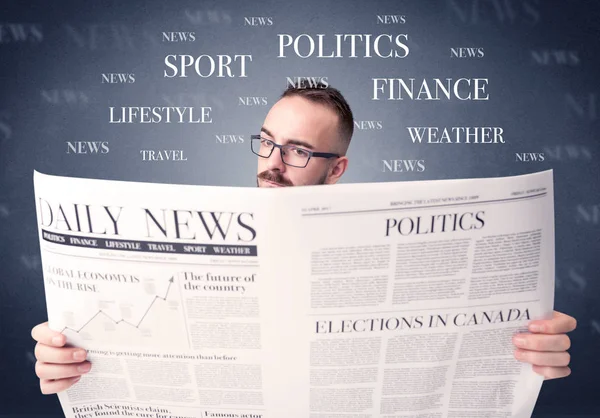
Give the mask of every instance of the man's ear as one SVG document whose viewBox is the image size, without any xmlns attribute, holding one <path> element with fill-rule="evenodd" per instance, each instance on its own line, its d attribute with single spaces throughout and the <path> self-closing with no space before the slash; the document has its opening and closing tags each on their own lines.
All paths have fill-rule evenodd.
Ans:
<svg viewBox="0 0 600 418">
<path fill-rule="evenodd" d="M 327 184 L 335 184 L 344 173 L 346 170 L 349 162 L 346 156 L 338 157 L 335 162 L 330 166 L 329 170 L 329 174 L 325 182 Z"/>
</svg>

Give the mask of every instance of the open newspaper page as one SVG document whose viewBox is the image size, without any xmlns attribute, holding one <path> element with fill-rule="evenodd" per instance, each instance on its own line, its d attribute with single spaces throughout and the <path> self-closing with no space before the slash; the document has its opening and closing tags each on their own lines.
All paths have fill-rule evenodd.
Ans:
<svg viewBox="0 0 600 418">
<path fill-rule="evenodd" d="M 513 358 L 512 334 L 524 329 L 528 320 L 550 316 L 553 307 L 554 249 L 552 172 L 506 178 L 299 187 L 273 190 L 138 183 L 64 178 L 35 174 L 36 203 L 50 327 L 65 334 L 70 344 L 88 349 L 93 370 L 59 397 L 67 418 L 126 416 L 162 418 L 220 417 L 239 418 L 372 418 L 379 417 L 448 418 L 523 418 L 531 415 L 543 378 Z"/>
<path fill-rule="evenodd" d="M 267 342 L 276 340 L 268 328 L 270 314 L 265 299 L 271 297 L 269 279 L 261 274 L 261 265 L 268 255 L 264 223 L 269 205 L 264 201 L 266 194 L 250 189 L 122 182 L 57 177 L 34 173 L 40 243 L 50 328 L 65 333 L 68 344 L 88 349 L 92 370 L 70 389 L 58 395 L 67 418 L 115 417 L 120 416 L 158 418 L 239 417 L 258 418 L 276 416 L 266 412 L 268 400 L 265 388 L 274 384 L 268 380 L 271 354 Z"/>
<path fill-rule="evenodd" d="M 282 199 L 276 220 L 286 242 L 272 267 L 278 275 L 279 324 L 280 340 L 278 361 L 285 366 L 287 384 L 278 387 L 276 417 L 344 418 L 403 417 L 424 418 L 530 418 L 544 378 L 513 357 L 512 335 L 525 329 L 530 319 L 551 318 L 554 290 L 554 228 L 552 171 L 529 175 L 503 178 L 341 185 L 330 188 L 317 186 L 280 190 Z M 288 405 L 301 405 L 291 412 Z"/>
</svg>

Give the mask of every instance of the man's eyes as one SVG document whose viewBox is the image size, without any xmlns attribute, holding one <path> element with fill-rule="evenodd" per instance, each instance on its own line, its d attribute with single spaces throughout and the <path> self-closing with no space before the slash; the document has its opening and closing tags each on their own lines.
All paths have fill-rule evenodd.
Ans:
<svg viewBox="0 0 600 418">
<path fill-rule="evenodd" d="M 292 152 L 298 156 L 301 157 L 306 157 L 310 154 L 307 150 L 293 146 L 287 146 L 283 149 Z M 269 148 L 274 146 L 274 141 L 271 140 L 266 138 L 261 137 L 260 139 L 263 146 L 269 147 Z"/>
<path fill-rule="evenodd" d="M 301 148 L 292 148 L 293 151 L 297 156 L 304 157 L 308 156 L 308 152 L 305 150 Z"/>
</svg>

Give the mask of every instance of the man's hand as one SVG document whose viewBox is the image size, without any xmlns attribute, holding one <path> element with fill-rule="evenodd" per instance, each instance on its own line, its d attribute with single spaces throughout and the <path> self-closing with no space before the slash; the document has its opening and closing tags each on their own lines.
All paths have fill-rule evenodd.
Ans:
<svg viewBox="0 0 600 418">
<path fill-rule="evenodd" d="M 52 394 L 66 390 L 79 380 L 82 374 L 89 372 L 91 365 L 90 361 L 85 361 L 87 354 L 85 350 L 79 348 L 65 347 L 66 339 L 64 335 L 50 329 L 47 322 L 34 326 L 31 333 L 33 339 L 37 341 L 35 348 L 35 356 L 37 360 L 35 367 L 36 374 L 40 379 L 40 386 L 42 394 Z"/>
<path fill-rule="evenodd" d="M 531 321 L 528 327 L 531 334 L 516 334 L 513 338 L 513 342 L 517 348 L 514 354 L 516 359 L 533 364 L 533 371 L 543 376 L 547 379 L 561 378 L 569 375 L 571 371 L 568 365 L 570 361 L 570 356 L 567 351 L 570 347 L 570 339 L 565 333 L 573 331 L 576 327 L 576 320 L 572 317 L 556 311 L 554 311 L 553 319 L 547 320 L 539 320 Z"/>
</svg>

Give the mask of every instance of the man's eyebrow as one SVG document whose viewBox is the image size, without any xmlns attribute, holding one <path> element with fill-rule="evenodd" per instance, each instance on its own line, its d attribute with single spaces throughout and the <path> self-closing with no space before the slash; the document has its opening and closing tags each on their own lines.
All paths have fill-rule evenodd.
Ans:
<svg viewBox="0 0 600 418">
<path fill-rule="evenodd" d="M 268 135 L 272 137 L 273 137 L 273 135 L 268 129 L 263 126 L 261 128 L 261 132 L 265 132 Z"/>
<path fill-rule="evenodd" d="M 289 139 L 287 142 L 287 144 L 297 145 L 306 148 L 311 149 L 315 148 L 312 145 L 304 141 L 299 140 L 295 139 Z"/>
<path fill-rule="evenodd" d="M 296 139 L 288 139 L 287 144 L 297 145 L 306 148 L 310 149 L 314 149 L 314 147 L 310 144 L 304 141 Z M 274 136 L 268 129 L 263 126 L 261 128 L 261 132 L 265 132 L 268 136 L 274 137 Z"/>
</svg>

